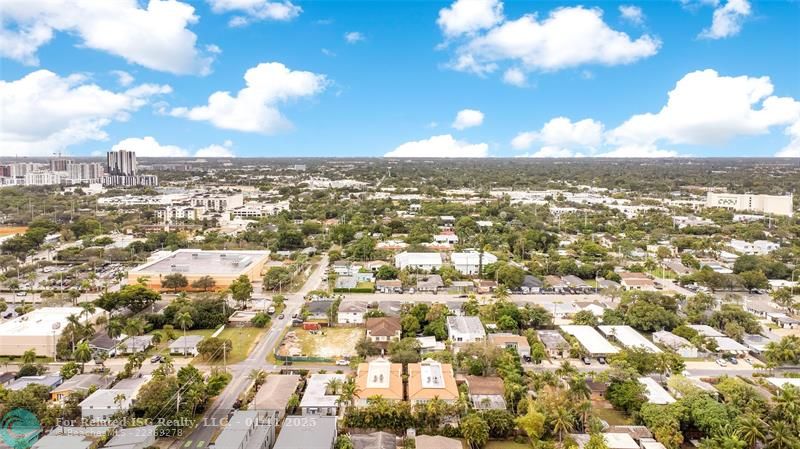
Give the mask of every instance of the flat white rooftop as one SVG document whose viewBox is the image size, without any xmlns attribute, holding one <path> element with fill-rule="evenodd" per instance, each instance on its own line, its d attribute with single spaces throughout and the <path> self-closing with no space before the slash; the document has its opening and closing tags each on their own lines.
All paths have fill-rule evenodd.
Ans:
<svg viewBox="0 0 800 449">
<path fill-rule="evenodd" d="M 70 315 L 81 316 L 83 309 L 79 307 L 44 307 L 30 312 L 0 325 L 0 339 L 4 336 L 12 337 L 29 336 L 44 336 L 61 335 L 67 323 L 67 319 Z M 92 316 L 90 320 L 106 312 L 98 308 Z"/>
<path fill-rule="evenodd" d="M 724 334 L 708 325 L 698 325 L 692 324 L 687 326 L 697 331 L 700 335 L 708 337 L 719 337 L 724 336 Z"/>
<path fill-rule="evenodd" d="M 675 403 L 675 399 L 659 384 L 653 379 L 649 377 L 641 377 L 637 380 L 646 387 L 646 395 L 649 403 L 664 405 L 665 404 Z"/>
<path fill-rule="evenodd" d="M 658 353 L 662 352 L 658 347 L 631 327 L 626 325 L 602 325 L 597 327 L 602 333 L 609 337 L 614 337 L 627 348 L 641 347 L 651 352 Z"/>
<path fill-rule="evenodd" d="M 611 343 L 592 327 L 587 325 L 561 325 L 561 330 L 575 337 L 586 350 L 591 354 L 615 354 L 620 350 Z"/>
<path fill-rule="evenodd" d="M 256 263 L 269 256 L 270 251 L 205 251 L 197 249 L 180 249 L 163 257 L 135 268 L 132 272 L 137 272 L 166 274 L 177 273 L 199 275 L 235 275 L 243 272 Z"/>
</svg>

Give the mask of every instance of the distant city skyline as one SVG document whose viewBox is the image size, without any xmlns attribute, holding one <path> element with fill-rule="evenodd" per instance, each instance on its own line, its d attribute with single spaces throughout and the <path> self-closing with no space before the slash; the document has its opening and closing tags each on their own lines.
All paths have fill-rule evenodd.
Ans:
<svg viewBox="0 0 800 449">
<path fill-rule="evenodd" d="M 748 0 L 688 0 L 653 2 L 504 2 L 497 0 L 461 0 L 446 2 L 314 2 L 263 0 L 234 1 L 120 0 L 111 8 L 103 1 L 3 1 L 0 157 L 26 156 L 105 157 L 107 151 L 127 149 L 142 157 L 352 157 L 375 156 L 412 157 L 731 157 L 800 156 L 800 2 L 752 2 Z"/>
</svg>

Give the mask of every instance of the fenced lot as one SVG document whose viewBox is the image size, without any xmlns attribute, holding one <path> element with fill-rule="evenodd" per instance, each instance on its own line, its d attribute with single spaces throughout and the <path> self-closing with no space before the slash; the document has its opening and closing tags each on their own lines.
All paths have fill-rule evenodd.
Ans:
<svg viewBox="0 0 800 449">
<path fill-rule="evenodd" d="M 296 328 L 288 332 L 281 343 L 277 354 L 281 356 L 300 356 L 332 358 L 355 356 L 357 354 L 355 347 L 364 334 L 364 328 L 323 328 L 318 331 L 310 331 Z"/>
</svg>

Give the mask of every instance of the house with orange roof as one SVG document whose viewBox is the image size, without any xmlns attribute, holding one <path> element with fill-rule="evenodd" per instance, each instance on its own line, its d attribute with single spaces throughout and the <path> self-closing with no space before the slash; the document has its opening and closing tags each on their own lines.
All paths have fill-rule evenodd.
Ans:
<svg viewBox="0 0 800 449">
<path fill-rule="evenodd" d="M 456 383 L 453 369 L 451 364 L 443 364 L 432 359 L 426 359 L 421 362 L 408 365 L 408 399 L 411 405 L 425 403 L 435 398 L 437 398 L 448 403 L 455 403 L 459 397 L 459 392 Z"/>
<path fill-rule="evenodd" d="M 384 358 L 380 358 L 367 363 L 360 363 L 358 367 L 356 380 L 357 390 L 355 404 L 357 406 L 366 406 L 370 397 L 379 396 L 388 401 L 402 401 L 404 398 L 404 392 L 402 376 L 402 364 L 398 363 L 392 363 L 388 360 Z"/>
</svg>

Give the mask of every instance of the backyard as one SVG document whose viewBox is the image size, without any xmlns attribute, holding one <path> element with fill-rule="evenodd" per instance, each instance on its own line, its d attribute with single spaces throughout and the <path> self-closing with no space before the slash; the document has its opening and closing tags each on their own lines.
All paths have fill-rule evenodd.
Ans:
<svg viewBox="0 0 800 449">
<path fill-rule="evenodd" d="M 363 328 L 323 328 L 319 331 L 308 331 L 301 329 L 294 329 L 287 333 L 280 345 L 279 355 L 286 356 L 301 356 L 330 358 L 356 356 L 356 345 L 364 334 Z"/>
</svg>

